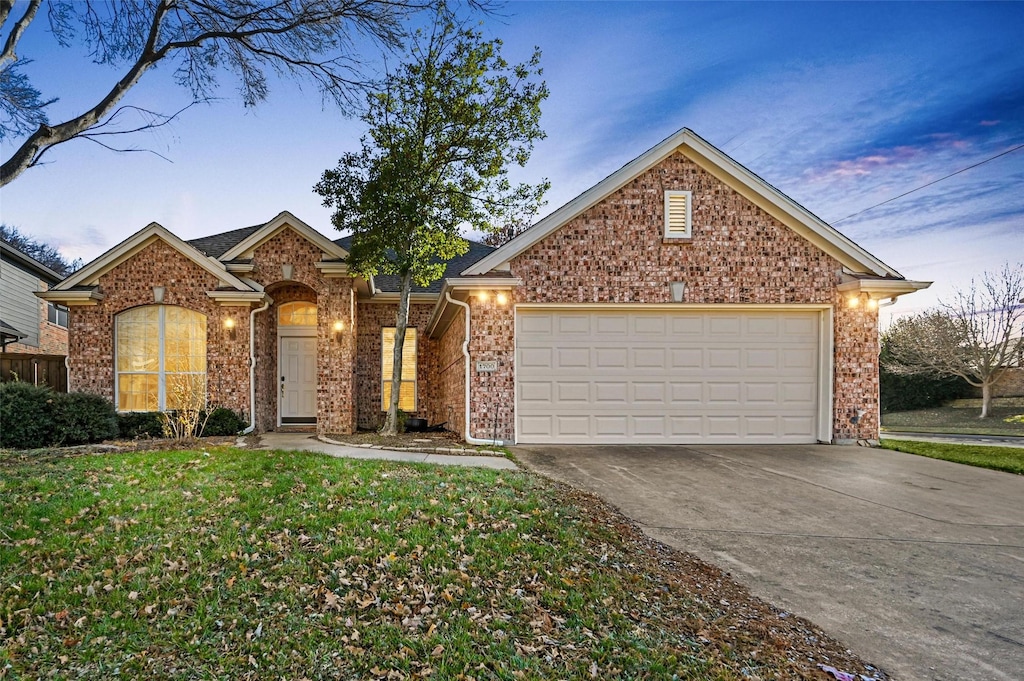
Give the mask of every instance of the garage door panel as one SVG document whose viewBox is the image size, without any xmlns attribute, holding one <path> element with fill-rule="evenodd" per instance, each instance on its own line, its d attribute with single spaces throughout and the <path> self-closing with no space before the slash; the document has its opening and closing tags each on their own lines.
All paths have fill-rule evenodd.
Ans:
<svg viewBox="0 0 1024 681">
<path fill-rule="evenodd" d="M 816 442 L 818 383 L 818 329 L 820 312 L 627 311 L 622 313 L 529 310 L 517 313 L 517 432 L 520 443 L 702 443 Z"/>
<path fill-rule="evenodd" d="M 625 347 L 597 347 L 595 350 L 595 366 L 602 369 L 626 369 L 628 365 L 629 350 Z"/>
<path fill-rule="evenodd" d="M 664 407 L 668 405 L 665 398 L 666 392 L 666 387 L 664 382 L 632 382 L 632 404 L 644 404 L 659 405 Z"/>
<path fill-rule="evenodd" d="M 563 315 L 558 317 L 556 327 L 560 336 L 565 337 L 563 336 L 581 335 L 585 336 L 591 334 L 591 319 L 587 316 L 567 316 Z"/>
<path fill-rule="evenodd" d="M 623 406 L 627 404 L 628 386 L 627 381 L 620 381 L 614 382 L 608 381 L 594 382 L 595 392 L 594 402 L 600 405 L 608 405 Z"/>
<path fill-rule="evenodd" d="M 703 365 L 703 350 L 699 348 L 671 348 L 670 355 L 670 365 L 668 368 L 675 370 L 684 369 L 700 369 Z"/>
<path fill-rule="evenodd" d="M 667 353 L 667 348 L 633 348 L 631 367 L 638 369 L 651 369 L 664 370 L 667 365 L 666 361 Z"/>
<path fill-rule="evenodd" d="M 555 363 L 552 369 L 561 369 L 566 368 L 570 369 L 589 368 L 590 362 L 591 352 L 589 348 L 581 348 L 561 347 L 556 350 L 555 355 Z"/>
<path fill-rule="evenodd" d="M 555 384 L 556 388 L 555 394 L 556 394 L 558 403 L 569 403 L 586 404 L 591 401 L 591 384 L 588 382 L 559 382 Z"/>
<path fill-rule="evenodd" d="M 596 334 L 603 337 L 623 337 L 628 334 L 629 324 L 629 320 L 628 316 L 623 314 L 617 315 L 612 315 L 600 314 L 596 316 Z"/>
<path fill-rule="evenodd" d="M 552 369 L 552 365 L 553 351 L 549 348 L 540 348 L 533 347 L 529 348 L 521 348 L 518 354 L 518 365 L 521 370 L 527 372 L 531 369 Z"/>
</svg>

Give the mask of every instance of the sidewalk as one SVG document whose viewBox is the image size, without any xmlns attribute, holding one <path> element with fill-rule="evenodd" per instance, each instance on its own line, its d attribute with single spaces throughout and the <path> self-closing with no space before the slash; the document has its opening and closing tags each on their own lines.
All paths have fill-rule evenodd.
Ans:
<svg viewBox="0 0 1024 681">
<path fill-rule="evenodd" d="M 414 452 L 401 452 L 383 449 L 373 449 L 334 444 L 318 440 L 314 435 L 307 433 L 268 432 L 260 435 L 261 441 L 259 449 L 293 450 L 317 452 L 340 458 L 345 458 L 425 463 L 439 465 L 477 467 L 501 470 L 518 470 L 516 464 L 505 457 L 493 456 L 469 456 Z"/>
<path fill-rule="evenodd" d="M 1016 436 L 999 436 L 929 433 L 897 432 L 883 430 L 880 435 L 881 439 L 931 442 L 957 444 L 992 446 L 1024 449 L 1024 437 Z"/>
</svg>

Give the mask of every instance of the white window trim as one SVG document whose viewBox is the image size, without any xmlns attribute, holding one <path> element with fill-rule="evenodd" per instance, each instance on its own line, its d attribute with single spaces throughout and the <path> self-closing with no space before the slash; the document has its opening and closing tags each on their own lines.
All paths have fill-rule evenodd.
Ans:
<svg viewBox="0 0 1024 681">
<path fill-rule="evenodd" d="M 664 216 L 663 239 L 692 239 L 692 191 L 688 190 L 664 190 Z M 670 230 L 670 210 L 671 198 L 677 196 L 685 196 L 685 229 L 683 232 Z"/>
<path fill-rule="evenodd" d="M 115 315 L 114 330 L 114 351 L 113 355 L 114 367 L 114 399 L 117 413 L 129 413 L 137 410 L 125 410 L 120 408 L 120 399 L 119 384 L 121 375 L 140 375 L 157 374 L 158 397 L 156 413 L 167 411 L 166 402 L 165 341 L 165 321 L 167 305 L 157 305 L 158 309 L 158 337 L 160 341 L 158 345 L 158 369 L 154 372 L 139 372 L 119 371 L 117 367 L 118 330 L 117 315 Z M 208 395 L 208 370 L 203 372 L 172 372 L 178 374 L 203 375 L 204 379 L 203 385 L 204 405 L 207 405 Z M 205 321 L 207 315 L 202 315 Z"/>
<path fill-rule="evenodd" d="M 382 411 L 387 411 L 389 405 L 384 403 L 385 390 L 384 386 L 392 380 L 393 364 L 392 365 L 392 372 L 387 372 L 385 366 L 384 337 L 385 332 L 389 330 L 395 331 L 396 327 L 381 327 L 381 399 Z M 412 383 L 413 389 L 413 408 L 410 412 L 416 412 L 418 408 L 418 347 L 419 335 L 417 331 L 415 340 L 416 346 L 415 351 L 416 365 L 413 379 L 402 379 L 401 384 Z M 405 342 L 409 342 L 408 332 L 411 330 L 415 331 L 415 327 L 409 326 L 406 330 L 406 334 Z M 403 362 L 403 373 L 406 368 Z"/>
</svg>

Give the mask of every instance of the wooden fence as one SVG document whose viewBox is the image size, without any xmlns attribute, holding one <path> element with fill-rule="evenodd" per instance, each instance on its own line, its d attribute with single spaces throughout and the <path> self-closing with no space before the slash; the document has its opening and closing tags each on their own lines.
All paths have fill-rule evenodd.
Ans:
<svg viewBox="0 0 1024 681">
<path fill-rule="evenodd" d="M 65 355 L 53 355 L 10 353 L 0 353 L 0 382 L 7 382 L 17 380 L 38 385 L 48 385 L 54 390 L 60 392 L 67 392 L 67 371 L 65 365 Z"/>
</svg>

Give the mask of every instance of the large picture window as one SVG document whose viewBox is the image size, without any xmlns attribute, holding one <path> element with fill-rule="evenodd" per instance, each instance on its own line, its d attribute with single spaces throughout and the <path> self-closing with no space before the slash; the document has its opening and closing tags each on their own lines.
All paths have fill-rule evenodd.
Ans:
<svg viewBox="0 0 1024 681">
<path fill-rule="evenodd" d="M 176 306 L 153 305 L 136 308 L 117 314 L 115 328 L 116 354 L 115 358 L 117 404 L 119 411 L 159 411 L 189 407 L 205 407 L 206 393 L 206 318 L 203 314 Z"/>
<path fill-rule="evenodd" d="M 402 378 L 399 396 L 399 409 L 406 412 L 412 412 L 416 410 L 417 398 L 417 336 L 415 327 L 409 327 L 406 331 L 405 339 L 402 350 Z M 388 410 L 391 396 L 394 351 L 395 327 L 382 328 L 382 410 Z"/>
</svg>

